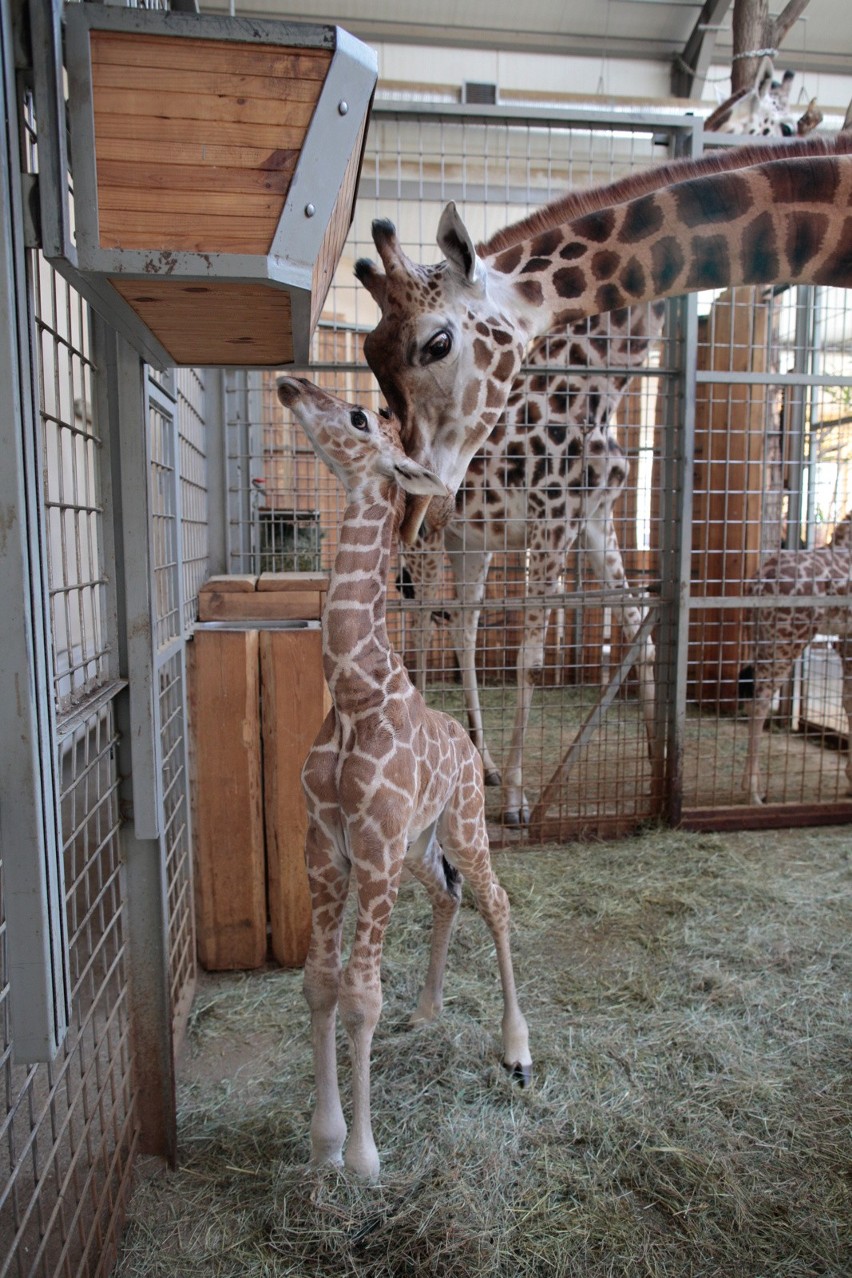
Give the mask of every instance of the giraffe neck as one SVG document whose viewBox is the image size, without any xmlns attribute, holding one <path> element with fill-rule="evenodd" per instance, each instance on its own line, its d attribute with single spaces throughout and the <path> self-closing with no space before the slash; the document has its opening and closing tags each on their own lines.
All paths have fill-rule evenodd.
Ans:
<svg viewBox="0 0 852 1278">
<path fill-rule="evenodd" d="M 508 312 L 526 337 L 599 313 L 687 292 L 783 282 L 852 287 L 852 220 L 844 214 L 852 202 L 852 155 L 842 154 L 776 160 L 744 170 L 713 172 L 544 229 L 487 257 L 485 263 Z"/>
<path fill-rule="evenodd" d="M 384 682 L 396 659 L 390 644 L 386 623 L 387 577 L 397 521 L 397 508 L 388 483 L 386 492 L 376 488 L 353 497 L 350 493 L 340 530 L 339 545 L 331 575 L 322 624 L 325 677 L 336 709 L 340 713 L 352 712 L 382 700 Z"/>
</svg>

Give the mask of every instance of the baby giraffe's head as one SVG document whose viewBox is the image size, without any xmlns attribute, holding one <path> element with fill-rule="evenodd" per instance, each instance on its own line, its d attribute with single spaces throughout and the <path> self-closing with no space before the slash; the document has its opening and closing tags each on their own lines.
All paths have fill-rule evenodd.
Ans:
<svg viewBox="0 0 852 1278">
<path fill-rule="evenodd" d="M 292 412 L 303 428 L 317 454 L 341 481 L 349 498 L 380 485 L 390 492 L 387 481 L 408 493 L 431 497 L 448 498 L 448 489 L 431 471 L 407 457 L 401 446 L 398 422 L 384 409 L 378 414 L 335 397 L 304 378 L 281 376 L 277 383 L 279 401 Z"/>
</svg>

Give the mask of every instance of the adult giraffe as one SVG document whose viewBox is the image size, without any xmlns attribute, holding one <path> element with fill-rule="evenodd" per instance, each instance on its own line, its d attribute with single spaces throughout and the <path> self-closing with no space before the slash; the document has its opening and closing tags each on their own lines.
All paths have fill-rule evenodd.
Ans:
<svg viewBox="0 0 852 1278">
<path fill-rule="evenodd" d="M 355 272 L 382 310 L 380 322 L 365 340 L 365 356 L 399 422 L 406 452 L 438 474 L 452 492 L 457 492 L 470 461 L 502 413 L 528 341 L 559 326 L 626 306 L 704 289 L 788 283 L 852 286 L 852 138 L 841 134 L 834 140 L 794 141 L 768 159 L 764 147 L 748 147 L 694 161 L 677 161 L 595 190 L 572 193 L 497 234 L 477 251 L 453 203 L 440 218 L 437 238 L 446 260 L 431 266 L 416 265 L 401 251 L 392 222 L 375 221 L 372 234 L 385 270 L 362 258 Z M 429 498 L 412 498 L 401 529 L 402 540 L 410 544 L 423 521 Z M 454 507 L 448 500 L 429 516 L 434 526 L 446 523 Z"/>
<path fill-rule="evenodd" d="M 630 381 L 629 370 L 644 365 L 650 348 L 661 335 L 665 303 L 659 302 L 579 322 L 560 334 L 536 339 L 525 357 L 533 375 L 516 379 L 500 422 L 471 461 L 447 526 L 420 537 L 403 556 L 420 607 L 413 614 L 419 690 L 425 693 L 425 661 L 433 609 L 446 617 L 459 664 L 471 737 L 483 759 L 486 784 L 503 786 L 502 821 L 509 826 L 527 823 L 529 810 L 523 786 L 524 740 L 535 687 L 540 680 L 551 607 L 545 600 L 557 593 L 567 551 L 577 542 L 586 551 L 594 573 L 605 589 L 624 592 L 616 608 L 628 645 L 637 637 L 644 611 L 630 598 L 612 512 L 627 482 L 629 464 L 616 436 L 613 419 Z M 516 706 L 511 741 L 501 777 L 486 743 L 475 663 L 478 622 L 493 553 L 507 550 L 527 552 L 526 595 L 512 603 L 524 609 L 523 636 L 517 652 Z M 654 731 L 654 645 L 650 638 L 643 642 L 637 665 L 639 696 L 651 751 Z M 442 598 L 442 567 L 446 548 L 455 600 Z"/>
</svg>

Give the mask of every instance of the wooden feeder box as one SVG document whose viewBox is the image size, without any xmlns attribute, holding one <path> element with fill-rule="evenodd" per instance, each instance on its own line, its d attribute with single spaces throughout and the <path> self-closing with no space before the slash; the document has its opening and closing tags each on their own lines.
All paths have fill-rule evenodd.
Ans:
<svg viewBox="0 0 852 1278">
<path fill-rule="evenodd" d="M 44 243 L 89 286 L 90 301 L 155 365 L 275 366 L 308 362 L 310 342 L 350 225 L 377 71 L 375 52 L 338 27 L 119 8 L 98 4 L 71 4 L 64 9 L 73 204 L 68 192 L 42 202 L 42 227 L 53 215 Z M 58 168 L 62 173 L 65 130 L 57 126 Z"/>
</svg>

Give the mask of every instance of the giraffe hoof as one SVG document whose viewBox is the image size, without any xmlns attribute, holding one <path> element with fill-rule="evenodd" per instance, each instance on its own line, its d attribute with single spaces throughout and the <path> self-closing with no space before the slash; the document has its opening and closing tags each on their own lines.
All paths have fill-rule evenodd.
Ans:
<svg viewBox="0 0 852 1278">
<path fill-rule="evenodd" d="M 530 822 L 530 810 L 528 806 L 524 805 L 516 809 L 505 809 L 502 815 L 502 822 L 504 826 L 515 828 L 519 828 L 523 826 L 528 826 Z"/>
<path fill-rule="evenodd" d="M 509 1075 L 513 1083 L 516 1083 L 520 1088 L 524 1089 L 530 1086 L 532 1077 L 532 1064 L 516 1062 L 512 1064 L 503 1062 L 504 1068 Z"/>
<path fill-rule="evenodd" d="M 484 772 L 484 785 L 488 787 L 500 787 L 502 784 L 502 778 L 498 769 L 494 768 Z"/>
</svg>

